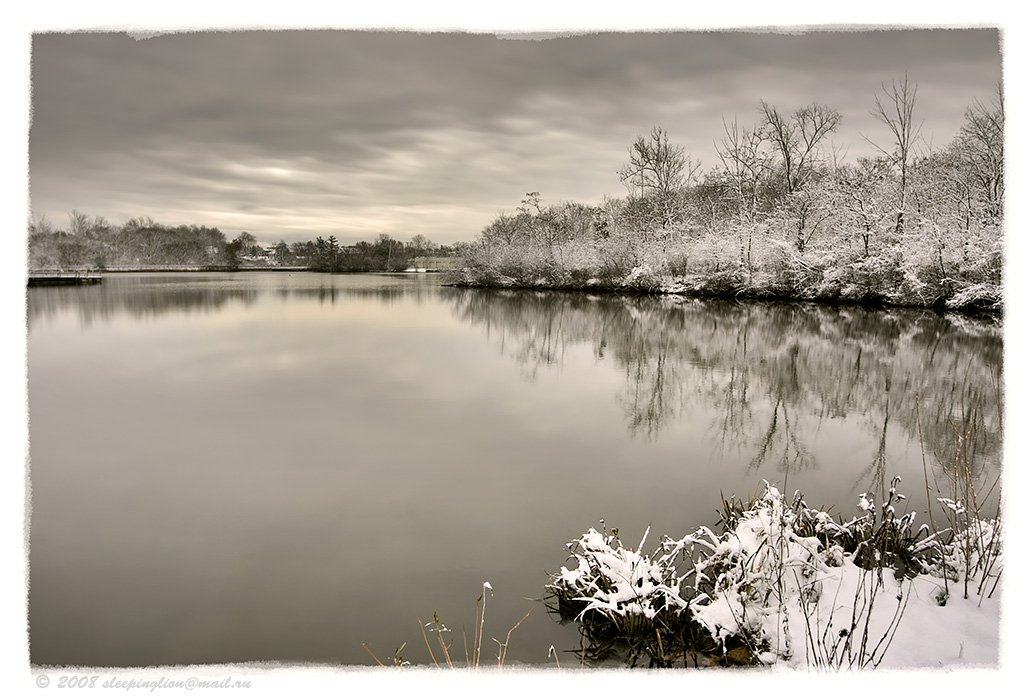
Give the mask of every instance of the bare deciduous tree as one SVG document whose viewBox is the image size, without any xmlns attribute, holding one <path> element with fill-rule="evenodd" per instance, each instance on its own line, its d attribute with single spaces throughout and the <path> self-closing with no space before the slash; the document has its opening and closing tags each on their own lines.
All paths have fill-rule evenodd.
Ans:
<svg viewBox="0 0 1030 700">
<path fill-rule="evenodd" d="M 30 235 L 49 235 L 54 232 L 53 225 L 45 214 L 30 221 L 29 228 Z"/>
<path fill-rule="evenodd" d="M 760 128 L 740 128 L 735 118 L 729 125 L 724 120 L 724 136 L 715 146 L 725 173 L 731 184 L 738 211 L 738 228 L 740 235 L 741 258 L 750 272 L 752 268 L 752 239 L 754 226 L 757 220 L 762 183 L 771 169 L 771 157 L 766 147 L 766 138 Z"/>
<path fill-rule="evenodd" d="M 427 255 L 437 247 L 429 238 L 422 234 L 417 234 L 410 240 L 410 246 L 416 256 L 422 256 Z"/>
<path fill-rule="evenodd" d="M 90 231 L 90 217 L 74 209 L 69 215 L 69 233 L 76 236 L 84 236 Z"/>
<path fill-rule="evenodd" d="M 859 234 L 862 245 L 864 257 L 870 257 L 872 240 L 885 224 L 889 227 L 889 223 L 883 221 L 885 216 L 889 216 L 889 212 L 884 212 L 882 193 L 888 181 L 889 162 L 882 159 L 860 159 L 856 165 L 838 168 L 835 185 L 839 199 L 839 206 L 857 226 L 844 228 L 854 230 Z"/>
<path fill-rule="evenodd" d="M 842 119 L 839 112 L 819 103 L 814 103 L 798 109 L 788 117 L 784 116 L 773 106 L 762 100 L 760 108 L 763 116 L 766 135 L 776 150 L 782 162 L 785 193 L 789 195 L 804 186 L 814 172 L 820 160 L 819 144 L 830 134 L 836 130 Z"/>
<path fill-rule="evenodd" d="M 804 253 L 821 225 L 832 219 L 835 212 L 829 204 L 830 198 L 825 188 L 802 188 L 790 194 L 785 200 L 784 209 L 793 218 L 794 230 L 794 246 L 798 253 Z"/>
<path fill-rule="evenodd" d="M 638 233 L 647 238 L 657 236 L 665 243 L 676 234 L 679 225 L 689 218 L 689 207 L 685 194 L 687 188 L 695 182 L 700 169 L 700 162 L 687 155 L 682 147 L 670 143 L 667 132 L 660 126 L 654 126 L 648 136 L 639 136 L 629 148 L 630 161 L 617 173 L 630 194 L 627 211 L 635 221 L 634 225 Z"/>
<path fill-rule="evenodd" d="M 724 171 L 732 184 L 738 207 L 738 215 L 742 223 L 751 224 L 755 221 L 759 207 L 759 195 L 763 179 L 767 176 L 771 166 L 771 158 L 765 147 L 767 141 L 759 128 L 741 128 L 735 119 L 730 123 L 724 122 L 724 136 L 715 146 L 717 154 L 723 166 Z"/>
<path fill-rule="evenodd" d="M 871 113 L 876 119 L 888 127 L 893 137 L 894 143 L 891 151 L 873 144 L 887 156 L 900 173 L 899 201 L 895 228 L 898 234 L 903 233 L 909 167 L 919 129 L 914 120 L 914 111 L 918 85 L 909 81 L 907 73 L 901 82 L 893 81 L 889 88 L 885 85 L 881 85 L 882 95 L 875 95 L 875 106 Z"/>
<path fill-rule="evenodd" d="M 1000 218 L 1004 191 L 1004 105 L 1002 89 L 999 82 L 993 102 L 988 105 L 977 99 L 965 112 L 965 123 L 961 128 L 958 144 L 959 151 L 982 193 L 988 216 L 995 220 Z"/>
<path fill-rule="evenodd" d="M 630 148 L 630 162 L 619 171 L 619 176 L 631 193 L 643 197 L 651 195 L 666 196 L 675 193 L 694 181 L 700 169 L 700 163 L 684 153 L 684 148 L 669 143 L 667 133 L 661 126 L 654 126 L 647 137 L 641 136 L 636 139 Z"/>
</svg>

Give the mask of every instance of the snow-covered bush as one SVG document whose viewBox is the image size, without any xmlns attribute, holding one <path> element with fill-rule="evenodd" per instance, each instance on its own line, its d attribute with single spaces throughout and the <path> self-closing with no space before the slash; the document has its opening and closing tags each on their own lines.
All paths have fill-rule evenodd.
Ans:
<svg viewBox="0 0 1030 700">
<path fill-rule="evenodd" d="M 953 295 L 945 304 L 950 308 L 971 308 L 975 307 L 995 310 L 1000 309 L 1002 302 L 1002 289 L 1000 285 L 988 283 L 980 283 L 968 287 Z"/>
<path fill-rule="evenodd" d="M 646 654 L 654 667 L 691 659 L 713 663 L 786 664 L 835 668 L 875 667 L 882 662 L 895 636 L 916 585 L 923 607 L 948 604 L 948 580 L 971 580 L 974 571 L 980 597 L 990 597 L 998 583 L 1002 564 L 1000 526 L 996 520 L 968 520 L 968 528 L 931 533 L 926 525 L 915 528 L 915 512 L 896 512 L 906 500 L 894 478 L 883 502 L 876 504 L 867 493 L 858 498 L 859 515 L 846 522 L 806 505 L 799 493 L 788 499 L 767 483 L 763 493 L 748 503 L 735 499 L 723 502 L 721 533 L 704 526 L 679 540 L 666 537 L 654 553 L 623 547 L 615 530 L 590 531 L 569 545 L 574 568 L 562 567 L 548 585 L 551 608 L 565 621 L 576 620 L 589 644 L 584 653 L 595 660 L 623 652 L 633 661 Z M 951 501 L 953 511 L 962 506 Z"/>
<path fill-rule="evenodd" d="M 950 580 L 958 582 L 971 582 L 976 584 L 976 590 L 979 595 L 992 592 L 1000 577 L 1004 564 L 1002 553 L 1002 530 L 1000 522 L 996 519 L 985 520 L 977 518 L 970 521 L 965 529 L 957 533 L 951 542 L 943 547 L 941 574 Z"/>
<path fill-rule="evenodd" d="M 648 265 L 642 265 L 633 268 L 626 276 L 623 281 L 624 286 L 631 289 L 643 291 L 653 291 L 658 290 L 661 286 L 662 281 L 659 275 Z"/>
<path fill-rule="evenodd" d="M 610 531 L 602 527 L 602 533 L 592 528 L 568 545 L 573 568 L 563 566 L 548 584 L 549 606 L 564 621 L 574 620 L 579 624 L 590 646 L 586 653 L 594 659 L 602 660 L 614 654 L 624 655 L 634 663 L 642 656 L 648 656 L 652 665 L 660 665 L 668 653 L 682 653 L 688 601 L 679 595 L 685 575 L 678 572 L 675 558 L 661 549 L 648 555 L 643 549 L 647 536 L 646 531 L 637 549 L 626 548 L 618 538 L 617 530 Z"/>
<path fill-rule="evenodd" d="M 691 616 L 726 650 L 728 640 L 740 640 L 757 660 L 766 663 L 791 656 L 789 628 L 795 604 L 817 596 L 818 574 L 826 569 L 819 537 L 801 534 L 823 526 L 797 497 L 793 503 L 787 502 L 776 488 L 767 485 L 765 493 L 747 507 L 733 512 L 722 536 L 705 527 L 681 540 L 669 543 L 671 552 L 702 552 L 694 559 Z"/>
<path fill-rule="evenodd" d="M 729 638 L 742 641 L 758 662 L 768 664 L 779 662 L 834 668 L 874 666 L 879 664 L 899 623 L 905 599 L 898 581 L 915 574 L 914 559 L 921 544 L 911 530 L 913 514 L 895 517 L 895 504 L 906 500 L 893 481 L 886 500 L 878 509 L 865 493 L 859 497 L 860 516 L 841 524 L 824 511 L 808 508 L 799 493 L 789 501 L 774 487 L 767 485 L 763 494 L 749 504 L 728 502 L 724 504 L 724 533 L 718 536 L 706 527 L 676 543 L 678 549 L 692 552 L 699 548 L 702 554 L 695 559 L 693 593 L 690 609 L 693 619 L 724 645 Z M 883 593 L 885 571 L 899 589 L 893 599 Z"/>
</svg>

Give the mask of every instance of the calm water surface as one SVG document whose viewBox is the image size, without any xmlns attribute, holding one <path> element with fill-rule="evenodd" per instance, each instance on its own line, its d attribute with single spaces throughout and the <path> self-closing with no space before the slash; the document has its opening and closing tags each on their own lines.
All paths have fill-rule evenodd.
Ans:
<svg viewBox="0 0 1030 700">
<path fill-rule="evenodd" d="M 564 562 L 564 544 L 603 519 L 633 545 L 650 523 L 653 533 L 681 535 L 700 524 L 713 524 L 720 494 L 752 494 L 765 480 L 805 492 L 810 505 L 833 505 L 851 514 L 859 492 L 879 490 L 898 473 L 914 510 L 926 511 L 922 463 L 945 489 L 959 406 L 975 416 L 984 480 L 999 472 L 1002 338 L 1000 324 L 922 312 L 451 289 L 432 276 L 213 273 L 109 275 L 100 287 L 29 289 L 28 359 L 31 445 L 30 630 L 32 663 L 124 666 L 270 660 L 374 664 L 362 642 L 385 660 L 405 641 L 404 659 L 429 662 L 419 627 L 436 613 L 454 632 L 454 655 L 463 658 L 461 629 L 471 630 L 482 582 L 490 581 L 485 638 L 500 637 L 531 607 L 530 618 L 513 634 L 509 660 L 547 664 L 549 648 L 575 649 L 577 631 L 554 623 L 538 603 L 547 576 Z"/>
</svg>

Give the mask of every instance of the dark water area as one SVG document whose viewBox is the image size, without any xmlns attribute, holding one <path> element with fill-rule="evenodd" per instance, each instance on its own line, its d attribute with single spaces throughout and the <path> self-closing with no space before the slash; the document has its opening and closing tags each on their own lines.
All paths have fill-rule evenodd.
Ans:
<svg viewBox="0 0 1030 700">
<path fill-rule="evenodd" d="M 1001 471 L 1001 322 L 920 311 L 447 288 L 434 276 L 261 273 L 108 274 L 101 286 L 28 289 L 28 359 L 30 442 L 30 644 L 33 664 L 124 666 L 276 660 L 372 664 L 363 642 L 384 660 L 406 641 L 403 656 L 414 663 L 430 662 L 419 627 L 436 613 L 452 631 L 452 655 L 463 659 L 462 628 L 472 636 L 477 595 L 490 581 L 483 658 L 495 658 L 498 639 L 530 608 L 534 612 L 513 634 L 507 661 L 546 665 L 549 649 L 576 649 L 578 633 L 551 620 L 538 601 L 548 576 L 565 562 L 565 544 L 602 519 L 634 545 L 650 524 L 654 546 L 662 533 L 680 536 L 702 524 L 714 525 L 720 495 L 753 495 L 765 480 L 850 516 L 860 492 L 879 494 L 899 474 L 912 511 L 927 512 L 924 474 L 945 493 L 960 450 L 973 450 L 978 480 L 990 485 Z"/>
</svg>

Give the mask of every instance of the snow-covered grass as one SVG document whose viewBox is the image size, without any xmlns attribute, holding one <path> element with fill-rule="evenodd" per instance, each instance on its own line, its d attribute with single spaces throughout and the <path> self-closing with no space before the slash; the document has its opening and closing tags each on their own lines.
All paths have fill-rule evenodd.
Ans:
<svg viewBox="0 0 1030 700">
<path fill-rule="evenodd" d="M 665 537 L 655 552 L 625 548 L 615 530 L 591 530 L 569 545 L 574 568 L 564 567 L 549 580 L 550 609 L 580 625 L 586 642 L 583 653 L 592 659 L 621 654 L 633 665 L 645 655 L 651 665 L 745 664 L 838 669 L 998 664 L 1001 531 L 999 519 L 952 519 L 964 528 L 932 531 L 928 525 L 915 526 L 916 513 L 901 511 L 907 500 L 894 480 L 885 499 L 877 505 L 867 493 L 858 498 L 859 515 L 846 521 L 807 507 L 799 493 L 789 500 L 771 485 L 753 501 L 724 500 L 720 533 L 706 527 L 679 539 Z M 944 503 L 954 513 L 962 504 Z"/>
</svg>

